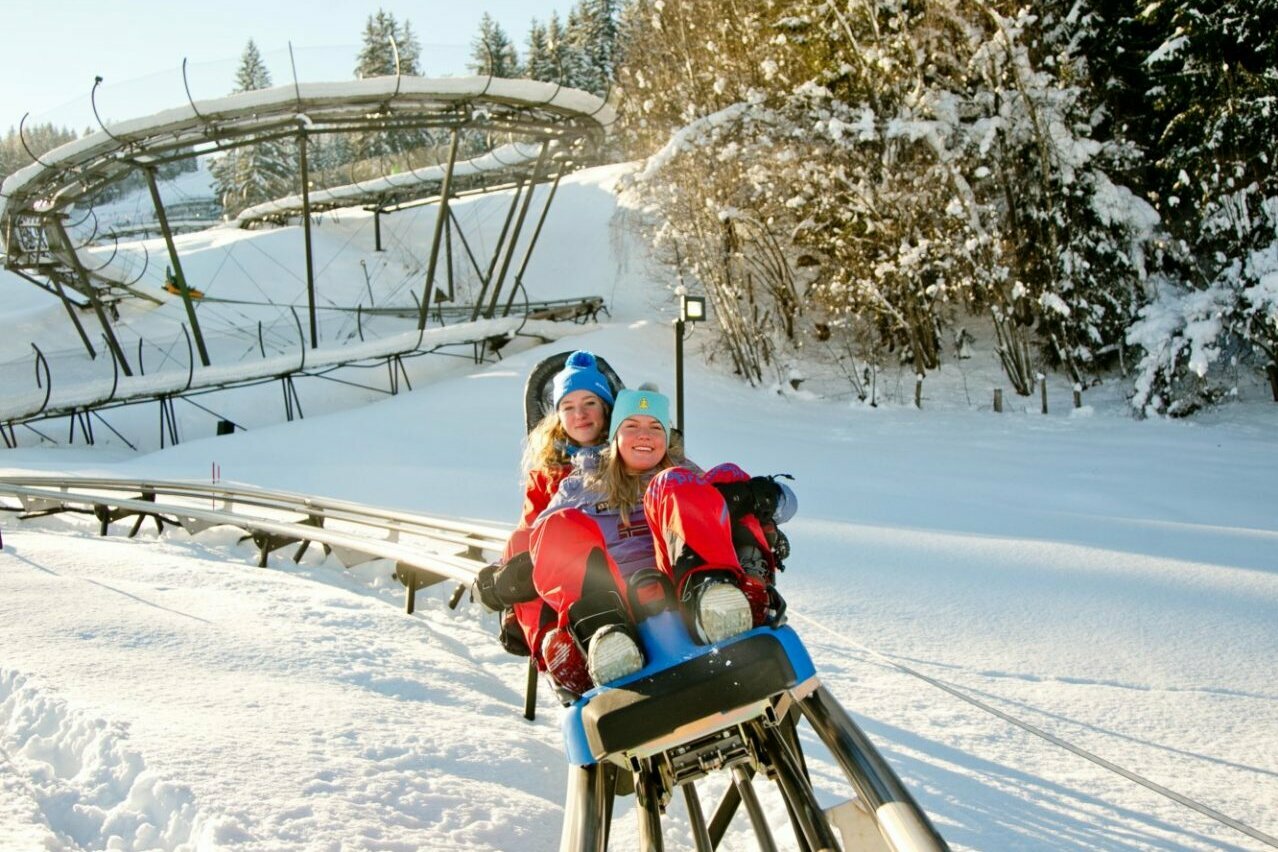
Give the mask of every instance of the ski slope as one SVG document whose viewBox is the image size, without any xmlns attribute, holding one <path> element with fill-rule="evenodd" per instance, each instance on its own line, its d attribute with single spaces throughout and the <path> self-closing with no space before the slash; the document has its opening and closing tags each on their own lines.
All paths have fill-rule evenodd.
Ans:
<svg viewBox="0 0 1278 852">
<path fill-rule="evenodd" d="M 1270 835 L 1278 834 L 1278 519 L 1278 407 L 1257 394 L 1194 421 L 1131 421 L 1116 382 L 1089 391 L 1088 408 L 991 412 L 983 403 L 997 378 L 988 338 L 974 343 L 975 357 L 931 375 L 923 411 L 904 405 L 913 383 L 875 409 L 844 398 L 744 386 L 702 353 L 709 336 L 699 328 L 688 338 L 688 454 L 703 465 L 732 460 L 757 473 L 792 473 L 801 511 L 787 529 L 795 550 L 780 586 L 825 682 L 891 761 L 954 849 L 1264 849 L 1268 846 L 1041 739 L 892 665 L 900 664 Z M 557 849 L 565 773 L 553 700 L 543 687 L 535 723 L 520 718 L 524 666 L 493 641 L 493 621 L 467 604 L 449 611 L 443 590 L 422 594 L 411 617 L 384 562 L 347 571 L 313 553 L 295 566 L 281 550 L 264 570 L 234 529 L 97 538 L 95 521 L 61 517 L 21 523 L 0 517 L 0 849 Z M 545 347 L 526 340 L 498 364 L 428 369 L 399 397 L 338 398 L 336 389 L 302 390 L 308 417 L 138 455 L 115 445 L 4 450 L 0 473 L 41 472 L 207 480 L 215 463 L 222 479 L 438 514 L 510 522 L 517 514 L 522 379 L 542 356 L 580 345 L 605 355 L 627 382 L 673 384 L 671 274 L 650 262 L 623 221 L 634 216 L 610 191 L 619 168 L 577 175 L 561 188 L 527 277 L 536 298 L 602 293 L 613 315 Z M 687 848 L 687 823 L 677 802 L 666 822 L 669 848 Z M 11 328 L 39 329 L 42 306 L 13 304 Z M 834 803 L 836 768 L 813 761 L 819 796 Z M 615 846 L 635 849 L 628 803 L 616 816 Z M 265 248 L 286 243 L 287 230 L 234 236 Z M 359 222 L 354 212 L 324 226 L 337 242 Z M 781 803 L 759 786 L 775 825 L 786 822 Z M 353 239 L 335 265 L 357 266 L 361 242 Z M 752 849 L 752 836 L 729 833 L 723 849 Z M 274 388 L 245 404 L 276 405 Z"/>
</svg>

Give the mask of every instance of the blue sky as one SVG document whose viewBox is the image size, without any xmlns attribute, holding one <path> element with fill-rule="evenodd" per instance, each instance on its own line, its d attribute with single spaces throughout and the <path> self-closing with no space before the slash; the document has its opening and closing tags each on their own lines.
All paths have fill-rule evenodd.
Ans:
<svg viewBox="0 0 1278 852">
<path fill-rule="evenodd" d="M 350 79 L 365 19 L 380 8 L 411 24 L 424 48 L 427 74 L 462 73 L 481 15 L 486 11 L 499 22 L 522 51 L 531 19 L 547 20 L 554 11 L 564 20 L 575 0 L 394 0 L 390 2 L 326 3 L 321 0 L 219 0 L 213 3 L 195 3 L 188 0 L 46 0 L 37 6 L 23 0 L 0 0 L 5 26 L 0 32 L 0 69 L 7 84 L 0 86 L 0 134 L 15 126 L 29 112 L 28 122 L 51 122 L 81 130 L 95 122 L 88 97 L 97 75 L 105 78 L 97 98 L 99 111 L 108 122 L 136 117 L 186 102 L 181 70 L 185 58 L 193 97 L 197 99 L 227 95 L 238 58 L 250 37 L 257 43 L 277 84 L 292 80 L 288 46 L 291 41 L 299 77 L 304 81 Z"/>
</svg>

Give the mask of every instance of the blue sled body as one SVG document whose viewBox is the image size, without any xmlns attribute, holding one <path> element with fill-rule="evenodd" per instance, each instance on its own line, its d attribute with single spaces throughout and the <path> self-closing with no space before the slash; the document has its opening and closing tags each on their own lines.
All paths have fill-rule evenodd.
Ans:
<svg viewBox="0 0 1278 852">
<path fill-rule="evenodd" d="M 679 733 L 734 724 L 735 716 L 755 714 L 774 696 L 815 677 L 813 662 L 798 636 L 790 627 L 759 627 L 712 646 L 696 644 L 690 636 L 680 613 L 669 609 L 646 619 L 637 626 L 647 663 L 639 672 L 589 691 L 567 710 L 562 726 L 569 765 L 588 766 L 612 755 L 643 755 L 658 751 L 681 738 Z"/>
</svg>

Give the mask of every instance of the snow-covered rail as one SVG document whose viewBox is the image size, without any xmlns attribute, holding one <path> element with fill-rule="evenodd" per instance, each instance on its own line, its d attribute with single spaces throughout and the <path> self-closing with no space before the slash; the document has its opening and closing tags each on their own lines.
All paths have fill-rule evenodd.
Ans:
<svg viewBox="0 0 1278 852">
<path fill-rule="evenodd" d="M 0 510 L 16 512 L 27 518 L 67 512 L 93 515 L 100 522 L 100 534 L 106 535 L 113 523 L 133 518 L 132 537 L 150 517 L 161 530 L 165 523 L 180 526 L 192 534 L 221 524 L 242 529 L 256 543 L 262 567 L 272 551 L 297 544 L 296 561 L 311 543 L 319 544 L 347 566 L 377 559 L 395 560 L 395 576 L 406 587 L 406 609 L 413 611 L 416 590 L 444 581 L 457 582 L 460 590 L 471 583 L 476 571 L 501 552 L 511 529 L 496 524 L 437 517 L 248 486 L 165 481 L 69 477 L 2 477 L 0 487 Z"/>
</svg>

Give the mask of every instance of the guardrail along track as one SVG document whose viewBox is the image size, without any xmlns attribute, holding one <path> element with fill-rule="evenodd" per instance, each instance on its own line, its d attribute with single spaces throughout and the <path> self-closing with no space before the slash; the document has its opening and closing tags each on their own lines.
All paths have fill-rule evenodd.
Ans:
<svg viewBox="0 0 1278 852">
<path fill-rule="evenodd" d="M 271 551 L 297 544 L 293 560 L 298 561 L 312 543 L 320 545 L 347 567 L 376 559 L 395 560 L 395 577 L 406 587 L 406 611 L 414 611 L 416 590 L 449 580 L 459 584 L 449 603 L 454 607 L 478 570 L 501 553 L 511 528 L 484 522 L 444 518 L 243 485 L 202 484 L 177 481 L 35 476 L 31 477 L 0 477 L 0 496 L 17 502 L 17 506 L 0 504 L 0 511 L 18 512 L 21 519 L 68 512 L 91 515 L 99 521 L 99 534 L 108 535 L 111 525 L 132 518 L 131 538 L 149 518 L 162 530 L 165 524 L 180 526 L 193 534 L 220 524 L 242 529 L 258 548 L 258 566 L 265 566 Z"/>
</svg>

